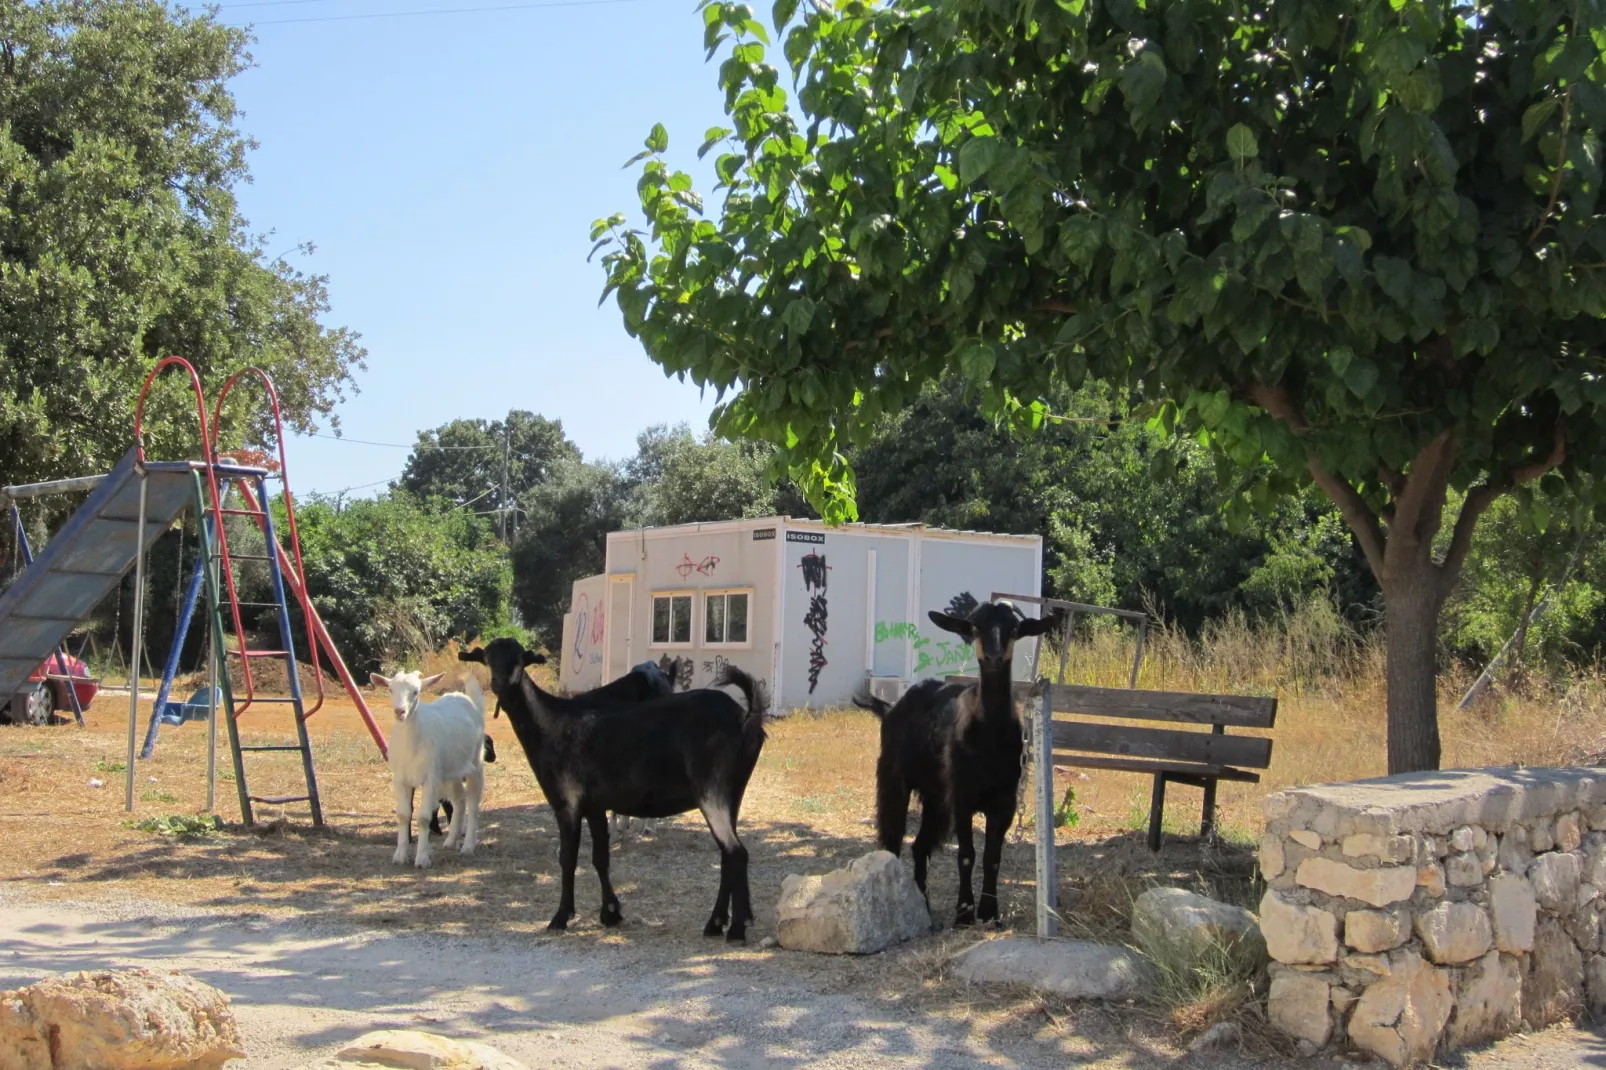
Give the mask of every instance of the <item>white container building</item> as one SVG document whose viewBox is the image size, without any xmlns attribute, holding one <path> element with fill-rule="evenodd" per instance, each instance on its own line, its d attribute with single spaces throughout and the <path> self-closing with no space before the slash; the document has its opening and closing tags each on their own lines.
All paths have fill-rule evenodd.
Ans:
<svg viewBox="0 0 1606 1070">
<path fill-rule="evenodd" d="M 819 521 L 772 517 L 614 532 L 607 536 L 606 573 L 575 581 L 570 612 L 565 614 L 560 681 L 571 692 L 600 686 L 646 660 L 674 662 L 680 688 L 707 686 L 726 660 L 764 681 L 774 711 L 845 706 L 869 676 L 876 694 L 892 700 L 914 680 L 977 670 L 972 647 L 929 621 L 928 610 L 962 614 L 994 593 L 1040 595 L 1042 537 L 945 530 L 916 525 L 846 525 L 833 528 Z M 1035 640 L 1024 640 L 1016 647 L 1015 676 L 1028 677 Z M 1036 617 L 1037 607 L 1022 603 L 1023 612 Z"/>
</svg>

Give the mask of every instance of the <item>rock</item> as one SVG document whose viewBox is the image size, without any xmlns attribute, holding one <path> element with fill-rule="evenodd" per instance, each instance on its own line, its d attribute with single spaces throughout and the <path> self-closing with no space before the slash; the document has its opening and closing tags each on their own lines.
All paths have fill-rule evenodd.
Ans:
<svg viewBox="0 0 1606 1070">
<path fill-rule="evenodd" d="M 1449 1047 L 1456 1048 L 1472 1046 L 1512 1034 L 1521 1027 L 1521 976 L 1517 959 L 1491 950 L 1473 967 L 1465 971 L 1456 987 L 1456 1008 L 1447 1033 Z"/>
<path fill-rule="evenodd" d="M 1289 839 L 1313 851 L 1319 851 L 1322 846 L 1322 839 L 1320 835 L 1310 830 L 1297 829 L 1289 832 Z"/>
<path fill-rule="evenodd" d="M 1259 861 L 1262 877 L 1268 881 L 1275 879 L 1283 873 L 1286 867 L 1286 860 L 1282 842 L 1279 837 L 1268 835 L 1260 840 Z"/>
<path fill-rule="evenodd" d="M 1254 916 L 1244 909 L 1215 901 L 1180 888 L 1154 888 L 1140 895 L 1134 904 L 1131 927 L 1134 936 L 1151 958 L 1167 961 L 1181 960 L 1177 965 L 1192 964 L 1210 955 L 1214 948 L 1226 948 L 1264 959 L 1265 942 Z"/>
<path fill-rule="evenodd" d="M 1589 825 L 1592 830 L 1606 830 L 1606 804 L 1592 809 L 1589 816 Z"/>
<path fill-rule="evenodd" d="M 1493 878 L 1490 883 L 1490 907 L 1496 948 L 1510 954 L 1526 953 L 1533 948 L 1537 905 L 1531 884 L 1522 875 L 1503 873 Z"/>
<path fill-rule="evenodd" d="M 1327 1044 L 1332 1032 L 1332 1023 L 1329 1011 L 1329 984 L 1321 977 L 1290 970 L 1279 970 L 1272 978 L 1268 1001 L 1268 1018 L 1274 1027 L 1299 1040 L 1306 1041 L 1319 1048 Z"/>
<path fill-rule="evenodd" d="M 1357 869 L 1341 862 L 1321 857 L 1311 857 L 1301 862 L 1296 873 L 1296 883 L 1332 895 L 1354 899 L 1379 907 L 1408 899 L 1416 886 L 1416 872 L 1409 866 L 1395 866 L 1370 869 Z"/>
<path fill-rule="evenodd" d="M 886 851 L 875 851 L 859 858 L 845 868 L 820 876 L 790 875 L 783 880 L 777 937 L 782 947 L 790 950 L 861 954 L 873 953 L 931 931 L 931 921 L 923 896 L 897 857 Z"/>
<path fill-rule="evenodd" d="M 1606 886 L 1606 844 L 1592 843 L 1585 852 L 1581 876 L 1584 881 L 1597 886 Z"/>
<path fill-rule="evenodd" d="M 1445 893 L 1446 887 L 1444 870 L 1438 863 L 1429 863 L 1417 869 L 1416 878 L 1416 885 L 1423 888 L 1430 897 L 1442 897 Z"/>
<path fill-rule="evenodd" d="M 1450 845 L 1453 850 L 1459 852 L 1469 852 L 1473 850 L 1476 844 L 1474 827 L 1464 826 L 1453 831 L 1450 837 Z"/>
<path fill-rule="evenodd" d="M 1325 964 L 1334 961 L 1338 954 L 1337 919 L 1331 912 L 1312 906 L 1303 906 L 1289 901 L 1276 891 L 1268 890 L 1260 903 L 1260 924 L 1269 954 L 1275 960 L 1285 963 Z"/>
<path fill-rule="evenodd" d="M 1508 873 L 1525 874 L 1533 858 L 1526 836 L 1519 833 L 1509 832 L 1500 837 L 1497 852 L 1497 865 Z"/>
<path fill-rule="evenodd" d="M 1345 943 L 1360 952 L 1373 953 L 1391 950 L 1399 946 L 1409 939 L 1411 928 L 1407 917 L 1395 912 L 1364 910 L 1351 910 L 1345 917 Z"/>
<path fill-rule="evenodd" d="M 1525 963 L 1521 1012 L 1526 1023 L 1533 1028 L 1540 1028 L 1570 1016 L 1584 1005 L 1584 980 L 1582 956 L 1559 922 L 1549 916 L 1540 916 L 1536 926 L 1533 949 Z"/>
<path fill-rule="evenodd" d="M 1400 951 L 1391 958 L 1391 974 L 1368 987 L 1358 1001 L 1348 1023 L 1348 1035 L 1355 1046 L 1386 1060 L 1397 1067 L 1428 1059 L 1433 1055 L 1452 1010 L 1453 1002 L 1448 972 L 1429 965 L 1412 951 Z"/>
<path fill-rule="evenodd" d="M 1341 961 L 1342 965 L 1348 969 L 1380 976 L 1387 976 L 1391 970 L 1388 960 L 1385 956 L 1378 954 L 1353 954 L 1344 956 Z"/>
<path fill-rule="evenodd" d="M 972 983 L 1017 984 L 1067 999 L 1124 1000 L 1143 996 L 1151 983 L 1151 970 L 1145 959 L 1127 948 L 1081 940 L 1043 941 L 1028 937 L 1007 937 L 977 942 L 959 953 L 951 960 L 958 978 Z"/>
<path fill-rule="evenodd" d="M 136 970 L 86 971 L 0 993 L 0 1066 L 13 1070 L 212 1070 L 231 1060 L 245 1057 L 226 994 L 177 971 Z"/>
<path fill-rule="evenodd" d="M 1461 853 L 1449 856 L 1445 863 L 1445 874 L 1448 884 L 1455 887 L 1475 887 L 1483 883 L 1484 871 L 1477 855 L 1472 853 Z"/>
<path fill-rule="evenodd" d="M 1414 842 L 1409 836 L 1383 836 L 1371 833 L 1357 833 L 1346 837 L 1342 842 L 1342 853 L 1348 857 L 1374 857 L 1386 862 L 1404 862 L 1413 858 Z"/>
<path fill-rule="evenodd" d="M 773 935 L 763 937 L 758 944 L 759 949 L 767 950 L 775 948 L 779 946 L 779 940 Z"/>
<path fill-rule="evenodd" d="M 1560 914 L 1568 912 L 1574 903 L 1581 880 L 1581 866 L 1579 857 L 1572 854 L 1552 853 L 1537 857 L 1530 867 L 1528 876 L 1536 899 L 1540 906 L 1554 913 Z"/>
<path fill-rule="evenodd" d="M 1340 1021 L 1344 1020 L 1358 999 L 1358 993 L 1350 988 L 1340 985 L 1332 985 L 1330 992 L 1330 1001 Z"/>
<path fill-rule="evenodd" d="M 1606 1010 L 1606 955 L 1595 955 L 1590 957 L 1585 967 L 1585 990 L 1588 1010 L 1594 1015 L 1599 1015 Z"/>
<path fill-rule="evenodd" d="M 308 1066 L 302 1070 L 459 1070 L 526 1070 L 523 1064 L 482 1043 L 455 1039 L 414 1030 L 379 1030 L 362 1035 L 333 1057 Z"/>
<path fill-rule="evenodd" d="M 1477 904 L 1468 902 L 1444 902 L 1429 911 L 1417 915 L 1413 924 L 1431 960 L 1439 964 L 1454 965 L 1473 961 L 1483 956 L 1493 944 L 1493 934 L 1489 917 Z"/>
<path fill-rule="evenodd" d="M 1242 1039 L 1241 1027 L 1237 1023 L 1229 1021 L 1221 1021 L 1210 1027 L 1189 1045 L 1189 1051 L 1195 1053 L 1218 1051 L 1228 1047 L 1240 1046 Z"/>
<path fill-rule="evenodd" d="M 1553 825 L 1547 820 L 1542 819 L 1535 822 L 1530 828 L 1529 841 L 1532 850 L 1537 853 L 1547 852 L 1553 849 L 1555 845 L 1553 833 Z"/>
<path fill-rule="evenodd" d="M 1561 814 L 1556 821 L 1553 834 L 1557 849 L 1563 852 L 1572 852 L 1577 850 L 1582 842 L 1582 831 L 1580 825 L 1580 815 L 1575 812 Z"/>
</svg>

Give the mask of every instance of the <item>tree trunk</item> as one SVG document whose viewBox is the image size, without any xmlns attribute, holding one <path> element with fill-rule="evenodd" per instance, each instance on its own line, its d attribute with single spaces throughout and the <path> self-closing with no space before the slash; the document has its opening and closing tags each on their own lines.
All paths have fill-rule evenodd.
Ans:
<svg viewBox="0 0 1606 1070">
<path fill-rule="evenodd" d="M 1536 567 L 1535 572 L 1530 578 L 1530 588 L 1522 610 L 1516 635 L 1512 660 L 1513 674 L 1520 675 L 1529 627 L 1533 616 L 1533 610 L 1543 587 L 1544 579 L 1542 571 Z"/>
<path fill-rule="evenodd" d="M 1436 665 L 1438 620 L 1443 599 L 1435 567 L 1425 562 L 1401 576 L 1397 574 L 1385 588 L 1387 651 L 1387 743 L 1389 775 L 1439 769 L 1441 750 L 1436 707 Z"/>
</svg>

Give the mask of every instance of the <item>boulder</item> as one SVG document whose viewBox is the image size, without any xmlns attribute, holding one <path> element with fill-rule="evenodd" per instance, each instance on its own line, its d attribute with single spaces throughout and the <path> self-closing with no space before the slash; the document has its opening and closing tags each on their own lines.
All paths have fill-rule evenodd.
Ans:
<svg viewBox="0 0 1606 1070">
<path fill-rule="evenodd" d="M 1529 878 L 1538 904 L 1555 914 L 1566 914 L 1572 909 L 1581 883 L 1581 860 L 1574 854 L 1552 853 L 1537 857 L 1529 868 Z"/>
<path fill-rule="evenodd" d="M 1323 964 L 1333 962 L 1338 956 L 1337 918 L 1331 912 L 1312 906 L 1304 906 L 1285 899 L 1279 892 L 1268 890 L 1260 904 L 1261 928 L 1271 957 L 1280 962 L 1292 964 Z"/>
<path fill-rule="evenodd" d="M 245 1058 L 226 994 L 177 971 L 165 972 L 138 968 L 125 970 L 87 971 L 0 993 L 0 1065 L 10 1070 L 216 1070 L 230 1060 Z"/>
<path fill-rule="evenodd" d="M 1019 985 L 1067 999 L 1125 1000 L 1144 996 L 1152 980 L 1151 967 L 1141 956 L 1127 948 L 1081 940 L 1039 940 L 1027 937 L 1006 937 L 974 943 L 951 959 L 957 978 L 974 983 Z"/>
<path fill-rule="evenodd" d="M 450 1038 L 415 1030 L 379 1030 L 362 1035 L 334 1056 L 306 1066 L 302 1070 L 442 1070 L 526 1070 L 523 1064 L 484 1044 Z"/>
<path fill-rule="evenodd" d="M 1449 971 L 1435 968 L 1412 951 L 1400 951 L 1391 956 L 1389 975 L 1368 987 L 1357 1002 L 1348 1025 L 1349 1037 L 1355 1046 L 1399 1067 L 1432 1058 L 1453 1007 Z"/>
<path fill-rule="evenodd" d="M 1192 964 L 1207 957 L 1217 948 L 1261 959 L 1265 958 L 1265 942 L 1256 919 L 1245 909 L 1216 901 L 1180 888 L 1154 888 L 1141 894 L 1135 902 L 1132 917 L 1132 932 L 1139 944 L 1153 959 L 1178 960 L 1179 965 Z"/>
<path fill-rule="evenodd" d="M 1363 953 L 1375 953 L 1391 950 L 1409 940 L 1411 929 L 1409 914 L 1398 911 L 1350 910 L 1345 917 L 1345 944 Z"/>
<path fill-rule="evenodd" d="M 1473 967 L 1464 972 L 1455 986 L 1456 1000 L 1455 1013 L 1448 1027 L 1448 1041 L 1451 1048 L 1469 1047 L 1516 1033 L 1521 1025 L 1521 976 L 1517 958 L 1491 950 Z"/>
<path fill-rule="evenodd" d="M 931 921 L 923 895 L 897 857 L 886 851 L 874 851 L 854 861 L 848 867 L 820 876 L 789 875 L 783 882 L 779 910 L 778 939 L 782 948 L 837 954 L 870 954 L 931 931 Z"/>
<path fill-rule="evenodd" d="M 1329 1012 L 1330 986 L 1322 976 L 1281 969 L 1272 976 L 1268 1000 L 1268 1018 L 1274 1027 L 1298 1040 L 1306 1041 L 1318 1048 L 1326 1045 L 1332 1034 L 1332 1022 Z"/>
<path fill-rule="evenodd" d="M 1417 915 L 1415 919 L 1415 929 L 1432 961 L 1439 964 L 1464 964 L 1481 958 L 1493 944 L 1493 930 L 1488 916 L 1482 908 L 1472 902 L 1442 902 L 1431 910 Z"/>
</svg>

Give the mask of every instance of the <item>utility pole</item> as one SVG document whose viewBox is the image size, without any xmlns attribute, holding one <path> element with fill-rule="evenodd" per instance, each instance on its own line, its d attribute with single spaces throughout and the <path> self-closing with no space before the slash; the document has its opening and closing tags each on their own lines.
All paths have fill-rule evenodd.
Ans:
<svg viewBox="0 0 1606 1070">
<path fill-rule="evenodd" d="M 504 424 L 504 451 L 502 467 L 501 507 L 499 511 L 499 535 L 503 542 L 507 542 L 508 492 L 509 458 L 510 450 L 510 422 Z"/>
</svg>

